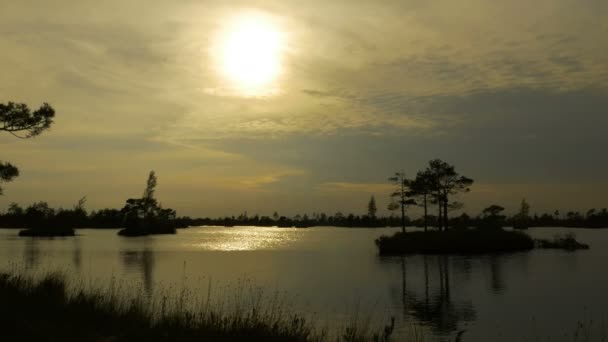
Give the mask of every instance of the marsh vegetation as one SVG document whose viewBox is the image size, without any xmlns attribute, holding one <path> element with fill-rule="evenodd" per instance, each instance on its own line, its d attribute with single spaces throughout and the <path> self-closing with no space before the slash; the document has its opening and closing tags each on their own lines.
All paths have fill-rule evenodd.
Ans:
<svg viewBox="0 0 608 342">
<path fill-rule="evenodd" d="M 279 298 L 265 295 L 255 289 L 241 289 L 241 295 L 232 301 L 225 298 L 214 298 L 210 291 L 204 298 L 193 298 L 191 294 L 185 292 L 163 297 L 157 302 L 141 296 L 124 296 L 130 291 L 119 291 L 113 287 L 105 289 L 86 289 L 81 285 L 70 287 L 61 274 L 48 274 L 39 279 L 21 274 L 0 273 L 0 324 L 3 338 L 10 340 L 63 341 L 296 341 L 388 341 L 394 327 L 394 320 L 384 328 L 374 331 L 355 322 L 338 331 L 330 332 L 315 326 L 314 318 L 293 312 Z M 184 308 L 194 299 L 198 301 L 195 309 Z"/>
</svg>

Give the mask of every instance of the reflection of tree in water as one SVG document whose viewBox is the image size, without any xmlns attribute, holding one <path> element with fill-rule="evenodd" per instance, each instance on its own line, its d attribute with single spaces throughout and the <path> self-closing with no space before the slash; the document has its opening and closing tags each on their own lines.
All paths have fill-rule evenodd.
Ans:
<svg viewBox="0 0 608 342">
<path fill-rule="evenodd" d="M 454 301 L 451 294 L 450 271 L 450 265 L 448 256 L 442 256 L 434 257 L 424 256 L 423 261 L 423 274 L 407 274 L 406 262 L 407 258 L 401 258 L 402 288 L 402 302 L 404 315 L 410 315 L 420 322 L 429 326 L 437 333 L 443 335 L 447 335 L 457 331 L 461 322 L 471 321 L 475 319 L 476 314 L 471 301 Z M 407 276 L 417 279 L 422 279 L 424 283 L 424 288 L 421 294 L 407 288 Z M 432 280 L 434 272 L 439 279 Z"/>
<path fill-rule="evenodd" d="M 504 289 L 504 283 L 502 275 L 502 267 L 501 260 L 499 260 L 499 256 L 489 256 L 489 264 L 491 272 L 491 286 L 494 293 L 501 293 Z"/>
<path fill-rule="evenodd" d="M 80 238 L 77 236 L 73 238 L 73 248 L 72 261 L 75 268 L 79 273 L 81 271 L 82 257 L 82 253 L 81 242 Z"/>
<path fill-rule="evenodd" d="M 24 244 L 24 251 L 23 258 L 26 269 L 31 269 L 38 265 L 40 257 L 40 251 L 37 239 L 35 238 L 26 238 Z"/>
<path fill-rule="evenodd" d="M 148 295 L 152 293 L 153 285 L 153 279 L 154 257 L 153 252 L 147 248 L 142 251 L 122 251 L 121 254 L 122 260 L 127 269 L 135 269 L 141 273 L 144 289 Z"/>
</svg>

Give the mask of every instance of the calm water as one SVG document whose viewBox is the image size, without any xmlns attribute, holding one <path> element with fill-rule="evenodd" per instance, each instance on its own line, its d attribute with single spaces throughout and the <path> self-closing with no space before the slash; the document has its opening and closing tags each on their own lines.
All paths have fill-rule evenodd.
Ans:
<svg viewBox="0 0 608 342">
<path fill-rule="evenodd" d="M 376 237 L 396 231 L 396 229 L 352 229 L 325 227 L 300 229 L 234 227 L 203 227 L 181 230 L 177 235 L 137 238 L 121 238 L 112 230 L 78 230 L 78 236 L 71 238 L 43 239 L 17 237 L 17 230 L 0 230 L 0 269 L 15 267 L 36 271 L 61 270 L 69 274 L 102 283 L 114 278 L 140 284 L 147 295 L 153 296 L 157 289 L 186 287 L 195 292 L 204 292 L 210 282 L 219 286 L 241 283 L 245 280 L 273 291 L 285 292 L 296 310 L 314 314 L 321 322 L 343 322 L 358 312 L 371 313 L 376 319 L 385 320 L 393 315 L 397 320 L 400 334 L 414 325 L 428 336 L 443 340 L 466 328 L 463 341 L 514 341 L 534 340 L 571 341 L 579 321 L 592 322 L 594 328 L 608 327 L 608 274 L 605 264 L 608 260 L 608 230 L 549 228 L 530 229 L 529 233 L 535 237 L 552 237 L 555 233 L 576 232 L 578 240 L 592 245 L 590 250 L 573 252 L 542 250 L 504 255 L 466 256 L 418 256 L 379 258 L 373 242 Z"/>
</svg>

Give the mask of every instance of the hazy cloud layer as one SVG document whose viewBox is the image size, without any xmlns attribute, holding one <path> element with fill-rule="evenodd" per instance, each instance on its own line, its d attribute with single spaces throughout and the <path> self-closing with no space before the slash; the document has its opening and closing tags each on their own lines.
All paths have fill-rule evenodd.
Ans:
<svg viewBox="0 0 608 342">
<path fill-rule="evenodd" d="M 185 1 L 16 1 L 0 0 L 0 101 L 22 101 L 34 106 L 49 101 L 59 112 L 53 130 L 32 141 L 17 141 L 7 135 L 0 136 L 1 158 L 21 166 L 22 176 L 7 186 L 0 204 L 46 200 L 56 205 L 71 205 L 82 195 L 88 195 L 91 207 L 120 206 L 126 197 L 139 195 L 148 169 L 159 172 L 161 201 L 189 215 L 220 215 L 245 210 L 267 213 L 277 210 L 288 213 L 325 210 L 362 211 L 369 196 L 375 193 L 382 205 L 386 204 L 385 177 L 402 168 L 411 174 L 432 158 L 441 157 L 457 165 L 459 170 L 484 184 L 493 184 L 510 198 L 485 191 L 470 195 L 469 211 L 479 210 L 484 202 L 511 201 L 504 206 L 515 206 L 519 197 L 531 197 L 538 210 L 606 205 L 593 190 L 607 182 L 608 164 L 605 156 L 608 98 L 608 45 L 603 43 L 608 33 L 608 2 L 596 0 L 493 1 L 489 0 L 376 1 Z M 217 32 L 232 15 L 252 11 L 269 16 L 286 36 L 282 74 L 264 96 L 243 97 L 219 74 L 214 56 Z M 561 195 L 545 184 L 566 184 L 572 190 Z M 587 198 L 584 202 L 569 197 L 568 193 Z"/>
</svg>

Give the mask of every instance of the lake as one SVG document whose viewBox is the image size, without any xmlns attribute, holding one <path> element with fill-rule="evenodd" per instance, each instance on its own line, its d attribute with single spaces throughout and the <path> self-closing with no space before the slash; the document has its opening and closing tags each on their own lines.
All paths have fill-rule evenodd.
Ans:
<svg viewBox="0 0 608 342">
<path fill-rule="evenodd" d="M 303 229 L 248 227 L 198 227 L 180 230 L 177 235 L 130 238 L 118 237 L 115 230 L 78 229 L 76 237 L 48 239 L 17 237 L 18 230 L 0 229 L 0 270 L 17 268 L 39 273 L 58 270 L 96 284 L 112 283 L 113 278 L 142 287 L 142 295 L 153 296 L 163 289 L 187 289 L 196 294 L 206 295 L 211 283 L 214 293 L 227 294 L 244 285 L 261 287 L 268 293 L 279 292 L 296 311 L 313 315 L 320 324 L 339 325 L 356 317 L 370 317 L 375 324 L 385 323 L 394 316 L 397 323 L 396 335 L 401 336 L 414 329 L 434 340 L 453 340 L 458 331 L 465 330 L 462 341 L 520 341 L 531 340 L 572 341 L 580 322 L 585 327 L 577 332 L 605 336 L 608 310 L 608 275 L 605 264 L 608 259 L 608 230 L 552 228 L 533 228 L 527 232 L 534 237 L 550 238 L 557 233 L 575 232 L 578 240 L 591 246 L 590 250 L 579 251 L 543 250 L 499 255 L 378 257 L 374 241 L 379 235 L 395 233 L 396 228 L 377 229 L 321 227 Z"/>
</svg>

